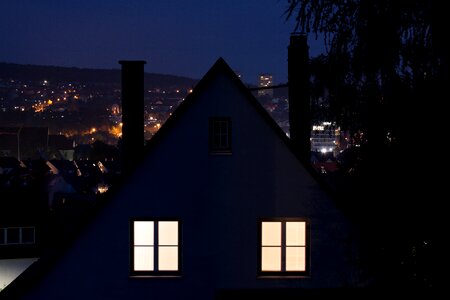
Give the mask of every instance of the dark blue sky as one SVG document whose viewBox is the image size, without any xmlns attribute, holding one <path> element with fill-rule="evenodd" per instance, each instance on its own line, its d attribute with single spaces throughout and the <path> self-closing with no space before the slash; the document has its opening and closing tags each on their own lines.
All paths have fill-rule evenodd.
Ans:
<svg viewBox="0 0 450 300">
<path fill-rule="evenodd" d="M 121 59 L 141 59 L 147 61 L 146 72 L 180 75 L 200 78 L 221 55 L 232 68 L 241 73 L 245 82 L 255 83 L 259 73 L 273 73 L 275 84 L 287 81 L 287 47 L 294 24 L 293 20 L 286 22 L 283 14 L 288 0 L 75 0 L 1 0 L 0 5 L 0 61 L 16 63 L 101 68 L 119 68 L 117 61 Z M 322 41 L 310 40 L 310 55 L 315 56 L 322 51 Z"/>
</svg>

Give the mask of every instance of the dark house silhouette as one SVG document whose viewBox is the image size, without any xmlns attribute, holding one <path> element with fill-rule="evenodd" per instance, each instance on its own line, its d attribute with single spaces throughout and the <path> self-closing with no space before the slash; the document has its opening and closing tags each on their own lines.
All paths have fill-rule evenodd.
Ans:
<svg viewBox="0 0 450 300">
<path fill-rule="evenodd" d="M 331 197 L 316 179 L 315 171 L 303 164 L 291 148 L 290 141 L 223 59 L 219 59 L 147 145 L 143 159 L 73 244 L 56 257 L 39 260 L 8 286 L 0 295 L 14 299 L 78 299 L 88 297 L 94 299 L 221 299 L 276 293 L 279 289 L 291 295 L 300 289 L 335 288 L 359 285 L 354 240 L 350 223 L 335 205 Z"/>
</svg>

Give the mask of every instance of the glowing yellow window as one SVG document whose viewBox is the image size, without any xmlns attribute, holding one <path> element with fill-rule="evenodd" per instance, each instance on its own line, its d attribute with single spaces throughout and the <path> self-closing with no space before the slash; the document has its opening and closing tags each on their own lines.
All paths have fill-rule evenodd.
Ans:
<svg viewBox="0 0 450 300">
<path fill-rule="evenodd" d="M 180 240 L 180 221 L 174 220 L 134 220 L 132 223 L 132 232 L 131 263 L 130 267 L 132 275 L 172 275 L 180 272 Z"/>
<path fill-rule="evenodd" d="M 297 220 L 291 218 L 287 219 L 268 219 L 260 222 L 260 258 L 259 271 L 260 275 L 307 275 L 309 266 L 308 255 L 308 237 L 307 222 L 303 220 Z"/>
</svg>

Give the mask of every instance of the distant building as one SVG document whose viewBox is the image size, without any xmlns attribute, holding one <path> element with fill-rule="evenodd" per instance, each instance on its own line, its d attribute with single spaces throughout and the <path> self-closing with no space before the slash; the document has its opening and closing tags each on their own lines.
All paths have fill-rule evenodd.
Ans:
<svg viewBox="0 0 450 300">
<path fill-rule="evenodd" d="M 48 127 L 2 127 L 0 130 L 0 154 L 7 156 L 11 156 L 15 157 L 19 160 L 28 159 L 35 159 L 40 158 L 45 155 L 48 150 L 49 131 Z"/>
<path fill-rule="evenodd" d="M 145 156 L 99 213 L 71 246 L 53 260 L 40 260 L 2 291 L 7 299 L 78 299 L 88 297 L 94 299 L 167 299 L 251 299 L 256 296 L 270 294 L 279 296 L 287 294 L 291 296 L 307 289 L 350 287 L 359 284 L 351 225 L 319 182 L 315 172 L 301 162 L 292 150 L 289 139 L 224 61 L 220 58 L 146 146 Z"/>
<path fill-rule="evenodd" d="M 273 79 L 272 75 L 268 74 L 261 74 L 259 77 L 258 83 L 258 87 L 260 88 L 264 88 L 269 87 L 273 85 Z M 258 90 L 258 96 L 266 96 L 273 97 L 273 89 L 262 89 Z"/>
<path fill-rule="evenodd" d="M 50 135 L 48 127 L 0 127 L 0 156 L 9 156 L 17 158 L 19 160 L 49 158 L 53 158 L 73 160 L 74 146 L 74 141 L 62 135 Z"/>
<path fill-rule="evenodd" d="M 73 161 L 74 157 L 75 148 L 75 144 L 73 140 L 68 138 L 63 135 L 49 135 L 48 140 L 48 144 L 49 158 L 53 159 L 53 158 L 66 160 Z"/>
<path fill-rule="evenodd" d="M 312 126 L 311 135 L 311 152 L 330 153 L 335 154 L 336 148 L 339 141 L 340 131 L 339 127 L 337 127 L 335 123 L 329 122 L 323 122 Z"/>
<path fill-rule="evenodd" d="M 114 115 L 119 115 L 121 113 L 120 108 L 121 107 L 117 104 L 113 104 L 111 107 L 111 114 Z"/>
</svg>

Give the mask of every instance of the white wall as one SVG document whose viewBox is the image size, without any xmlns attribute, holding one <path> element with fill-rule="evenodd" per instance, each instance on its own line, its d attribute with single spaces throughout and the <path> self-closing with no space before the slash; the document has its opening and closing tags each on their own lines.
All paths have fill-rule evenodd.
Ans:
<svg viewBox="0 0 450 300">
<path fill-rule="evenodd" d="M 23 258 L 19 259 L 0 259 L 0 292 L 4 288 L 10 283 L 24 271 L 33 263 L 38 260 L 36 258 Z"/>
</svg>

